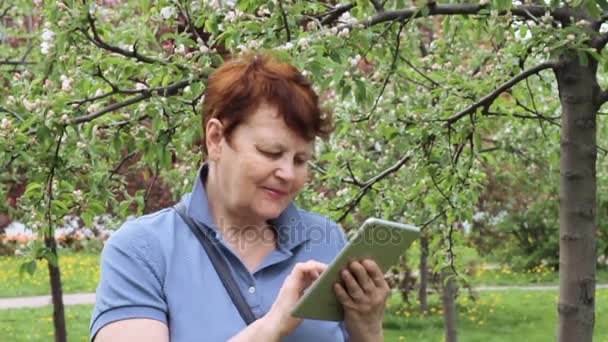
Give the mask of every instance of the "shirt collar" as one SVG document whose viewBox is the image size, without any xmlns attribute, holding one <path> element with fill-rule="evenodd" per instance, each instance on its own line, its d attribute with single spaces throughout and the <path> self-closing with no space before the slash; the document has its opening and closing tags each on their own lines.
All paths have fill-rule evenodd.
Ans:
<svg viewBox="0 0 608 342">
<path fill-rule="evenodd" d="M 291 250 L 302 243 L 310 239 L 310 230 L 303 221 L 298 208 L 293 202 L 290 202 L 286 209 L 275 219 L 269 221 L 277 231 L 277 243 L 280 249 L 287 251 Z M 214 231 L 217 238 L 220 232 L 213 222 L 213 218 L 209 204 L 207 194 L 204 185 L 209 169 L 208 163 L 203 163 L 199 170 L 190 196 L 183 199 L 187 205 L 187 215 L 210 230 Z"/>
</svg>

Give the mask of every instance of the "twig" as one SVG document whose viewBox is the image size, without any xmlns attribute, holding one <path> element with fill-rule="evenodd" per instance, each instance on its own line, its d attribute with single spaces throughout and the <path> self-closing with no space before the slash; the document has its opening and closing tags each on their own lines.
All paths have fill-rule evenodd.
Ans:
<svg viewBox="0 0 608 342">
<path fill-rule="evenodd" d="M 438 87 L 439 85 L 439 83 L 435 81 L 429 76 L 423 72 L 410 62 L 409 60 L 402 56 L 400 56 L 400 59 L 404 62 L 417 73 L 427 80 L 432 83 L 434 87 Z"/>
<path fill-rule="evenodd" d="M 23 65 L 32 65 L 37 63 L 31 61 L 13 60 L 3 59 L 5 60 L 0 60 L 0 65 L 8 65 L 12 66 Z"/>
<path fill-rule="evenodd" d="M 411 155 L 408 154 L 402 158 L 393 165 L 374 177 L 365 182 L 359 192 L 351 202 L 347 205 L 348 207 L 345 211 L 340 217 L 337 221 L 339 222 L 343 221 L 346 217 L 358 204 L 362 199 L 367 192 L 371 190 L 372 186 L 386 177 L 391 174 L 397 171 L 411 159 Z M 344 207 L 338 208 L 338 210 Z"/>
<path fill-rule="evenodd" d="M 441 212 L 432 218 L 423 223 L 418 225 L 420 227 L 420 231 L 423 231 L 424 229 L 446 213 L 447 210 L 445 209 L 444 208 Z"/>
<path fill-rule="evenodd" d="M 433 174 L 430 171 L 429 173 L 430 177 L 434 186 L 436 189 L 446 201 L 449 205 L 451 208 L 455 209 L 455 207 L 450 200 L 446 195 L 441 189 L 438 185 L 435 179 Z"/>
<path fill-rule="evenodd" d="M 15 117 L 15 118 L 21 122 L 24 122 L 24 120 L 19 114 L 12 110 L 2 106 L 0 106 L 0 112 L 5 112 L 10 114 Z"/>
<path fill-rule="evenodd" d="M 109 175 L 108 180 L 111 181 L 114 176 L 115 175 L 119 172 L 122 167 L 126 162 L 137 154 L 135 151 L 132 151 L 124 157 L 116 167 L 111 171 Z"/>
<path fill-rule="evenodd" d="M 146 213 L 146 211 L 148 204 L 148 199 L 151 192 L 151 190 L 156 181 L 158 177 L 159 169 L 159 162 L 157 161 L 156 160 L 154 174 L 152 179 L 148 185 L 145 192 L 144 197 L 144 205 L 143 212 Z"/>
<path fill-rule="evenodd" d="M 286 31 L 286 41 L 289 42 L 291 41 L 291 35 L 288 22 L 288 19 L 284 10 L 283 4 L 283 0 L 278 0 L 279 9 L 283 20 L 285 29 Z"/>
<path fill-rule="evenodd" d="M 359 181 L 358 181 L 351 168 L 350 163 L 349 161 L 346 162 L 347 168 L 351 176 L 351 178 L 356 185 L 361 187 L 365 185 Z"/>
<path fill-rule="evenodd" d="M 380 90 L 380 92 L 376 98 L 374 103 L 369 113 L 365 117 L 353 120 L 353 122 L 359 122 L 367 120 L 371 118 L 383 94 L 393 72 L 396 66 L 397 57 L 400 55 L 399 52 L 401 40 L 401 33 L 404 27 L 407 23 L 407 21 L 403 21 L 400 26 L 397 32 L 396 39 L 396 46 L 394 52 L 393 57 L 389 71 L 385 78 L 385 79 Z"/>
<path fill-rule="evenodd" d="M 485 111 L 481 113 L 485 116 L 510 116 L 522 119 L 531 119 L 536 120 L 541 119 L 545 120 L 550 123 L 557 126 L 562 126 L 559 124 L 552 120 L 556 120 L 560 117 L 549 117 L 533 115 L 526 115 L 514 113 L 505 113 L 490 111 Z"/>
</svg>

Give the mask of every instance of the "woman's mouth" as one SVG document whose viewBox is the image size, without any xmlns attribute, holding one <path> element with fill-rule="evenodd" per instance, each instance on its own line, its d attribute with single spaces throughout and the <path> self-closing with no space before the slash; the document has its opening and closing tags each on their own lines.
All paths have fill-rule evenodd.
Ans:
<svg viewBox="0 0 608 342">
<path fill-rule="evenodd" d="M 271 198 L 275 199 L 279 199 L 285 197 L 287 194 L 287 192 L 282 190 L 276 189 L 275 188 L 263 187 L 263 189 Z"/>
</svg>

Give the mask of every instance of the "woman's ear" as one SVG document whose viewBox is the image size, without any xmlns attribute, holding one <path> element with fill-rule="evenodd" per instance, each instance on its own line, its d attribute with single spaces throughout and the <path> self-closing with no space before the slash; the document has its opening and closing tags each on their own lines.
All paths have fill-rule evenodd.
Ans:
<svg viewBox="0 0 608 342">
<path fill-rule="evenodd" d="M 224 139 L 224 135 L 223 133 L 224 127 L 220 120 L 213 118 L 207 122 L 206 128 L 205 143 L 207 148 L 208 154 L 209 159 L 213 161 L 218 160 L 222 147 L 222 143 Z"/>
</svg>

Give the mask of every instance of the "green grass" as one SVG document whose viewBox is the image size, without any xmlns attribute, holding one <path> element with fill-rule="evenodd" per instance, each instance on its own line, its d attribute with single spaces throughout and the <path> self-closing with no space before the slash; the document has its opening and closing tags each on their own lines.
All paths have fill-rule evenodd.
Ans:
<svg viewBox="0 0 608 342">
<path fill-rule="evenodd" d="M 479 293 L 479 298 L 474 302 L 462 295 L 458 301 L 458 335 L 459 341 L 471 342 L 528 341 L 532 342 L 555 341 L 556 337 L 557 314 L 556 307 L 558 291 L 531 291 L 514 290 L 510 291 L 496 291 Z M 444 332 L 440 306 L 438 297 L 434 296 L 431 300 L 432 305 L 429 313 L 425 315 L 419 314 L 417 308 L 404 306 L 399 301 L 398 296 L 393 296 L 389 305 L 384 322 L 386 341 L 411 341 L 438 342 L 443 341 Z M 596 294 L 596 321 L 594 333 L 594 341 L 601 342 L 608 342 L 608 289 L 597 289 Z"/>
<path fill-rule="evenodd" d="M 497 286 L 505 286 L 509 285 L 514 286 L 537 285 L 559 285 L 559 275 L 557 271 L 542 266 L 538 266 L 530 270 L 521 272 L 517 272 L 505 267 L 494 269 L 488 269 L 486 265 L 481 265 L 474 273 L 470 280 L 474 286 L 488 285 Z M 608 268 L 598 268 L 596 274 L 596 284 L 604 284 L 608 283 Z"/>
<path fill-rule="evenodd" d="M 50 288 L 46 261 L 38 261 L 36 271 L 32 277 L 27 273 L 19 274 L 19 267 L 21 259 L 9 256 L 0 256 L 0 298 L 5 297 L 30 296 L 37 295 L 50 294 Z M 59 262 L 64 293 L 87 292 L 94 292 L 99 278 L 99 255 L 94 254 L 74 253 L 68 254 L 60 254 Z"/>
<path fill-rule="evenodd" d="M 478 300 L 474 302 L 462 295 L 458 302 L 458 333 L 459 341 L 468 342 L 502 342 L 521 341 L 532 342 L 555 341 L 557 291 L 495 291 L 480 293 Z M 385 332 L 385 341 L 443 342 L 443 321 L 437 296 L 431 297 L 431 308 L 426 315 L 419 314 L 415 307 L 407 307 L 400 303 L 398 296 L 393 296 L 389 302 L 384 322 Z M 0 335 L 3 341 L 25 342 L 36 341 L 50 341 L 52 337 L 52 312 L 50 307 L 33 309 L 0 310 Z M 86 341 L 88 337 L 88 326 L 92 306 L 88 305 L 68 306 L 66 315 L 70 341 Z M 608 289 L 596 290 L 596 320 L 594 342 L 608 342 Z M 36 329 L 32 329 L 32 324 L 36 324 Z"/>
<path fill-rule="evenodd" d="M 20 309 L 0 310 L 0 340 L 4 341 L 19 342 L 47 342 L 53 340 L 52 308 L 48 307 Z M 68 340 L 80 342 L 88 341 L 88 325 L 92 310 L 92 305 L 76 305 L 66 307 L 66 318 L 68 333 Z"/>
<path fill-rule="evenodd" d="M 19 275 L 20 258 L 9 256 L 0 256 L 0 298 L 7 297 L 42 295 L 50 293 L 47 267 L 45 262 L 39 261 L 36 273 L 32 276 L 27 274 Z M 60 253 L 60 265 L 64 293 L 87 292 L 94 292 L 99 278 L 99 272 L 100 258 L 99 254 L 83 253 L 68 253 Z M 473 272 L 470 280 L 474 286 L 487 285 L 558 285 L 558 273 L 542 266 L 526 272 L 515 272 L 507 268 L 488 269 L 487 265 L 483 264 Z M 608 284 L 608 268 L 598 269 L 596 278 L 598 284 Z"/>
</svg>

